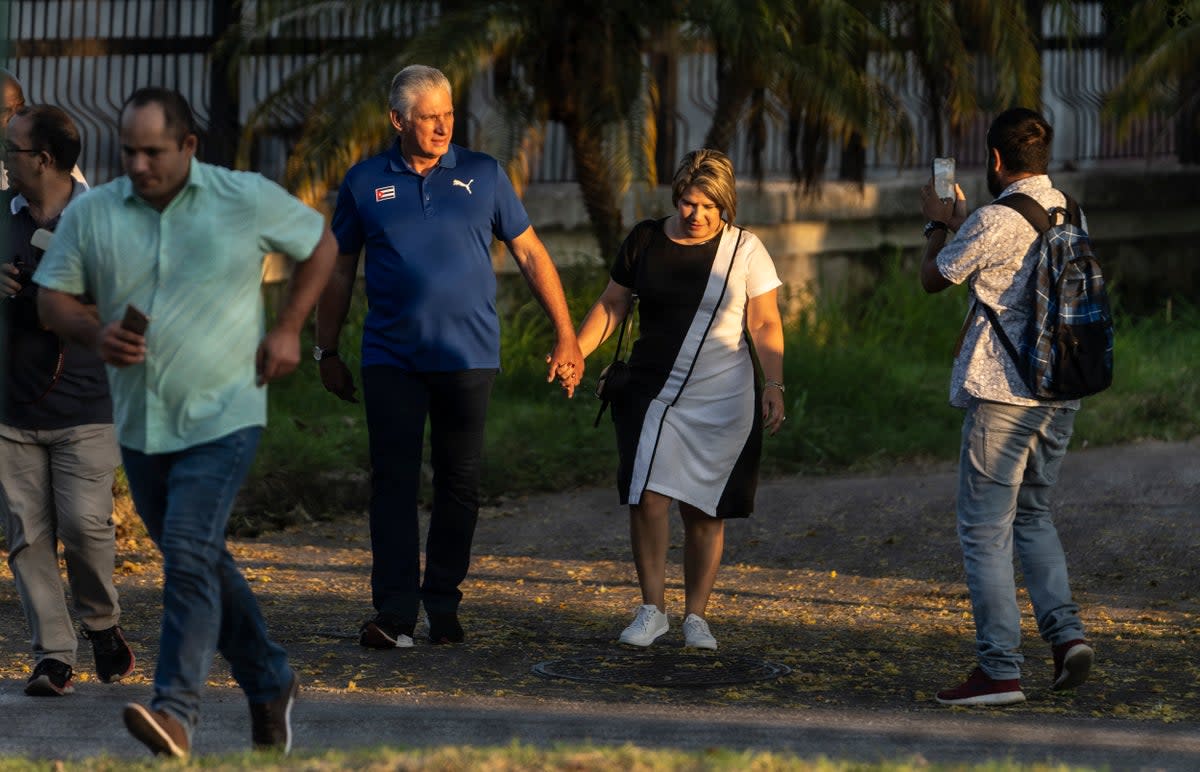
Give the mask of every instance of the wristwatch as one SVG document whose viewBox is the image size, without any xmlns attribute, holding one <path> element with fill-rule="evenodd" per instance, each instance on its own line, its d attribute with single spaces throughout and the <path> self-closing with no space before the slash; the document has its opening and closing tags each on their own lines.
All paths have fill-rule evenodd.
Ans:
<svg viewBox="0 0 1200 772">
<path fill-rule="evenodd" d="M 319 346 L 313 346 L 313 359 L 319 362 L 325 359 L 338 357 L 338 353 L 336 349 L 323 349 Z"/>
<path fill-rule="evenodd" d="M 946 222 L 931 220 L 924 227 L 923 234 L 926 239 L 936 230 L 949 231 L 949 227 Z"/>
</svg>

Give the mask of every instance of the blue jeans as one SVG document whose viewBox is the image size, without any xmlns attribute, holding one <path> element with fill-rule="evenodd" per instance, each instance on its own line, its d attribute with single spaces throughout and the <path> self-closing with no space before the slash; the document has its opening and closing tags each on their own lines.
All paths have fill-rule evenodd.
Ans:
<svg viewBox="0 0 1200 772">
<path fill-rule="evenodd" d="M 1073 431 L 1075 411 L 1045 406 L 1027 407 L 975 400 L 966 410 L 962 434 L 957 510 L 958 530 L 975 621 L 977 654 L 981 668 L 993 679 L 1014 679 L 1020 676 L 1020 611 L 1017 603 L 1013 561 L 1014 544 L 1042 638 L 1053 646 L 1084 636 L 1077 605 L 1072 601 L 1065 556 L 1050 512 L 1050 497 Z"/>
<path fill-rule="evenodd" d="M 236 494 L 250 468 L 263 428 L 250 426 L 220 438 L 176 452 L 149 455 L 122 446 L 122 455 L 135 507 L 164 558 L 163 612 L 159 652 L 151 708 L 170 712 L 190 729 L 197 723 L 200 696 L 216 650 L 230 663 L 233 676 L 251 703 L 268 702 L 280 697 L 293 676 L 283 649 L 269 638 L 257 601 L 225 545 L 225 529 Z"/>
<path fill-rule="evenodd" d="M 412 372 L 388 366 L 368 366 L 361 370 L 372 467 L 369 517 L 373 558 L 371 580 L 373 606 L 377 612 L 391 616 L 405 624 L 415 622 L 421 603 L 429 613 L 455 613 L 463 595 L 458 588 L 467 574 L 478 509 L 486 414 L 496 369 L 478 369 L 444 372 Z M 430 445 L 433 474 L 433 501 L 426 551 L 425 574 L 421 582 L 418 501 L 426 417 L 430 423 Z"/>
</svg>

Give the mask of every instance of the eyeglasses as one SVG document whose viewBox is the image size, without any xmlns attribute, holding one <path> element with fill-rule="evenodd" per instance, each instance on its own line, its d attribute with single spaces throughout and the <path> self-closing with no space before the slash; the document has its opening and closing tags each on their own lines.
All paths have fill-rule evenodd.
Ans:
<svg viewBox="0 0 1200 772">
<path fill-rule="evenodd" d="M 18 153 L 37 153 L 42 152 L 41 150 L 29 148 L 30 149 L 21 148 L 6 140 L 0 140 L 0 153 L 6 155 Z"/>
</svg>

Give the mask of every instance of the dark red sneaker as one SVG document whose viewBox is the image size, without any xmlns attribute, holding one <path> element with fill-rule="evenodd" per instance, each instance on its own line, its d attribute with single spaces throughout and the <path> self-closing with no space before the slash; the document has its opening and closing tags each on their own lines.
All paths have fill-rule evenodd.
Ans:
<svg viewBox="0 0 1200 772">
<path fill-rule="evenodd" d="M 1052 690 L 1061 690 L 1072 689 L 1082 684 L 1087 680 L 1094 658 L 1094 650 L 1084 639 L 1076 639 L 1071 641 L 1052 647 L 1054 663 L 1054 679 L 1051 686 Z"/>
<path fill-rule="evenodd" d="M 93 631 L 84 629 L 83 633 L 92 643 L 97 675 L 102 682 L 109 683 L 119 680 L 133 671 L 136 660 L 134 654 L 124 638 L 122 629 L 117 625 L 105 630 Z"/>
<path fill-rule="evenodd" d="M 942 704 L 971 706 L 976 705 L 999 706 L 1024 702 L 1026 698 L 1021 688 L 1019 679 L 992 679 L 980 667 L 976 667 L 965 682 L 953 688 L 940 691 L 936 696 L 937 701 Z"/>
</svg>

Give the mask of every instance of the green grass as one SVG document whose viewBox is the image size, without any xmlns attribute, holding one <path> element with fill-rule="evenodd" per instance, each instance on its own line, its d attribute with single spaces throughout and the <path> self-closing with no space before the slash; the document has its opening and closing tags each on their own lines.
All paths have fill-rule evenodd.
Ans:
<svg viewBox="0 0 1200 772">
<path fill-rule="evenodd" d="M 854 297 L 822 297 L 787 320 L 785 366 L 789 420 L 784 431 L 766 441 L 763 470 L 769 475 L 879 469 L 906 460 L 954 460 L 962 414 L 947 405 L 952 350 L 966 309 L 965 290 L 957 287 L 931 297 L 920 289 L 914 271 L 895 257 L 884 257 L 877 283 Z M 607 415 L 598 429 L 591 426 L 599 403 L 591 394 L 596 376 L 612 355 L 613 340 L 590 358 L 584 385 L 569 402 L 556 385 L 545 383 L 544 357 L 553 342 L 550 325 L 519 279 L 508 278 L 502 288 L 502 367 L 490 407 L 483 493 L 488 500 L 612 482 L 616 463 L 615 442 Z M 361 510 L 367 502 L 367 439 L 362 405 L 345 405 L 322 389 L 314 362 L 307 358 L 298 372 L 270 389 L 270 425 L 243 498 L 243 511 L 254 512 L 262 525 Z M 1114 387 L 1086 401 L 1077 423 L 1074 448 L 1151 439 L 1178 440 L 1200 435 L 1200 403 L 1194 361 L 1200 346 L 1200 310 L 1167 306 L 1160 314 L 1135 319 L 1119 314 Z M 563 273 L 574 319 L 580 320 L 607 280 L 603 269 L 586 268 Z M 343 335 L 341 351 L 357 377 L 357 345 L 365 308 L 358 297 Z"/>
<path fill-rule="evenodd" d="M 516 743 L 500 748 L 461 746 L 413 750 L 379 748 L 350 751 L 329 751 L 317 754 L 296 752 L 286 757 L 263 752 L 195 757 L 188 762 L 153 760 L 130 762 L 103 757 L 75 762 L 35 762 L 16 759 L 0 759 L 0 772 L 30 772 L 48 769 L 100 772 L 119 770 L 211 769 L 216 770 L 306 770 L 317 772 L 350 769 L 407 770 L 519 772 L 537 770 L 587 770 L 591 772 L 680 772 L 753 770 L 760 772 L 899 772 L 906 770 L 977 772 L 1080 772 L 1094 768 L 1040 763 L 1020 764 L 1009 761 L 993 761 L 977 764 L 942 764 L 929 762 L 920 757 L 874 762 L 847 761 L 820 756 L 807 759 L 784 753 L 711 749 L 699 751 L 652 750 L 629 745 L 613 747 L 578 745 L 546 749 Z"/>
</svg>

